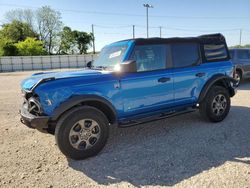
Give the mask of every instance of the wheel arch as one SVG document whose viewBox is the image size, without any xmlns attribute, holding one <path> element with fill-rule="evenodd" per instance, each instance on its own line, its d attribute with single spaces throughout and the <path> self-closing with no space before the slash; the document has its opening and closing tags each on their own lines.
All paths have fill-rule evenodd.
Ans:
<svg viewBox="0 0 250 188">
<path fill-rule="evenodd" d="M 238 68 L 237 66 L 235 70 L 240 72 L 241 76 L 242 79 L 244 72 L 242 68 L 238 66 Z"/>
<path fill-rule="evenodd" d="M 113 105 L 106 99 L 102 97 L 95 95 L 82 95 L 78 96 L 74 96 L 70 98 L 66 101 L 60 104 L 54 111 L 51 117 L 52 122 L 53 121 L 56 121 L 64 114 L 70 110 L 75 107 L 82 106 L 86 105 L 87 106 L 95 107 L 96 108 L 104 113 L 111 124 L 115 124 L 117 121 L 117 114 L 115 109 Z"/>
<path fill-rule="evenodd" d="M 229 90 L 230 97 L 233 97 L 235 95 L 235 91 L 231 84 L 236 82 L 235 79 L 232 78 L 223 74 L 218 74 L 216 75 L 215 75 L 210 78 L 202 89 L 198 99 L 198 103 L 199 103 L 204 100 L 205 97 L 207 93 L 212 86 L 216 85 L 224 87 Z"/>
</svg>

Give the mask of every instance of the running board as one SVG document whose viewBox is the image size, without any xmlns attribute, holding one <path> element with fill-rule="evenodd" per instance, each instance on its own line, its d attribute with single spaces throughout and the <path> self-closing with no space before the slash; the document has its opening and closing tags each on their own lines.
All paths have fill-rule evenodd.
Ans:
<svg viewBox="0 0 250 188">
<path fill-rule="evenodd" d="M 189 113 L 196 111 L 197 110 L 192 108 L 190 109 L 191 108 L 181 111 L 172 111 L 167 113 L 163 113 L 156 115 L 150 116 L 145 118 L 141 118 L 133 120 L 123 121 L 119 122 L 119 127 L 129 127 L 140 124 L 154 121 L 163 119 L 176 116 L 179 115 Z"/>
</svg>

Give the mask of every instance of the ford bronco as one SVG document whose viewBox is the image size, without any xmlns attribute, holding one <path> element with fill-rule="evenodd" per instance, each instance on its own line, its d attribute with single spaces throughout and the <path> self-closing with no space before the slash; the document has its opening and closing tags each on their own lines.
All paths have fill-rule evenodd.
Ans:
<svg viewBox="0 0 250 188">
<path fill-rule="evenodd" d="M 119 41 L 106 46 L 101 50 L 98 59 L 82 70 L 65 72 L 47 72 L 37 73 L 26 79 L 20 84 L 24 100 L 20 113 L 22 122 L 30 128 L 34 128 L 42 132 L 50 133 L 55 135 L 56 143 L 63 154 L 72 159 L 83 159 L 97 154 L 104 146 L 107 140 L 109 132 L 109 126 L 114 125 L 124 127 L 191 112 L 198 109 L 205 120 L 213 122 L 220 122 L 228 115 L 230 108 L 230 98 L 235 95 L 234 78 L 234 68 L 231 62 L 225 39 L 221 34 L 214 34 L 183 38 L 142 38 Z"/>
</svg>

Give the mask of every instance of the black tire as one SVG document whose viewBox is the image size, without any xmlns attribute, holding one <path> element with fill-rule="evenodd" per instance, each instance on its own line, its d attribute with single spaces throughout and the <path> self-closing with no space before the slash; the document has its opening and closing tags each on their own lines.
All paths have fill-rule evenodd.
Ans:
<svg viewBox="0 0 250 188">
<path fill-rule="evenodd" d="M 213 122 L 219 122 L 225 119 L 229 112 L 231 106 L 231 102 L 228 90 L 225 88 L 221 86 L 213 86 L 208 92 L 205 98 L 199 105 L 199 110 L 203 118 L 208 121 Z M 223 98 L 223 96 L 226 101 L 222 100 L 224 105 L 219 106 L 220 109 L 222 106 L 225 106 L 224 111 L 220 110 L 218 110 L 216 111 L 217 106 L 214 105 L 219 96 L 222 98 Z M 218 113 L 220 114 L 215 114 Z"/>
<path fill-rule="evenodd" d="M 236 71 L 234 77 L 235 80 L 237 80 L 237 83 L 235 85 L 237 88 L 240 84 L 242 79 L 242 75 L 241 71 L 237 70 Z"/>
<path fill-rule="evenodd" d="M 102 149 L 105 145 L 107 141 L 109 132 L 109 123 L 107 117 L 99 110 L 95 108 L 87 106 L 83 106 L 85 107 L 78 107 L 71 110 L 62 116 L 58 122 L 56 126 L 55 132 L 55 136 L 56 142 L 61 152 L 66 156 L 72 159 L 79 160 L 80 160 L 97 155 Z M 73 128 L 73 126 L 76 126 L 76 123 L 82 120 L 84 119 L 84 127 L 85 125 L 85 121 L 88 121 L 85 119 L 90 119 L 94 121 L 98 124 L 99 128 L 98 126 L 100 132 L 99 137 L 91 148 L 83 149 L 76 149 L 76 148 L 72 146 L 70 139 L 70 134 Z M 86 144 L 85 142 L 85 146 L 86 148 Z"/>
</svg>

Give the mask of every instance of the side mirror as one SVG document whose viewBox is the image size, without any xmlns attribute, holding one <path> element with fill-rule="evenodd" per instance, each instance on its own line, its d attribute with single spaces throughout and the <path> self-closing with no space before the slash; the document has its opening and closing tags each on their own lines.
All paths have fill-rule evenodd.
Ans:
<svg viewBox="0 0 250 188">
<path fill-rule="evenodd" d="M 93 67 L 92 66 L 92 61 L 90 61 L 85 65 L 89 68 Z"/>
<path fill-rule="evenodd" d="M 128 61 L 122 62 L 120 65 L 120 72 L 131 73 L 137 72 L 137 70 L 136 61 L 134 60 L 130 60 Z"/>
</svg>

